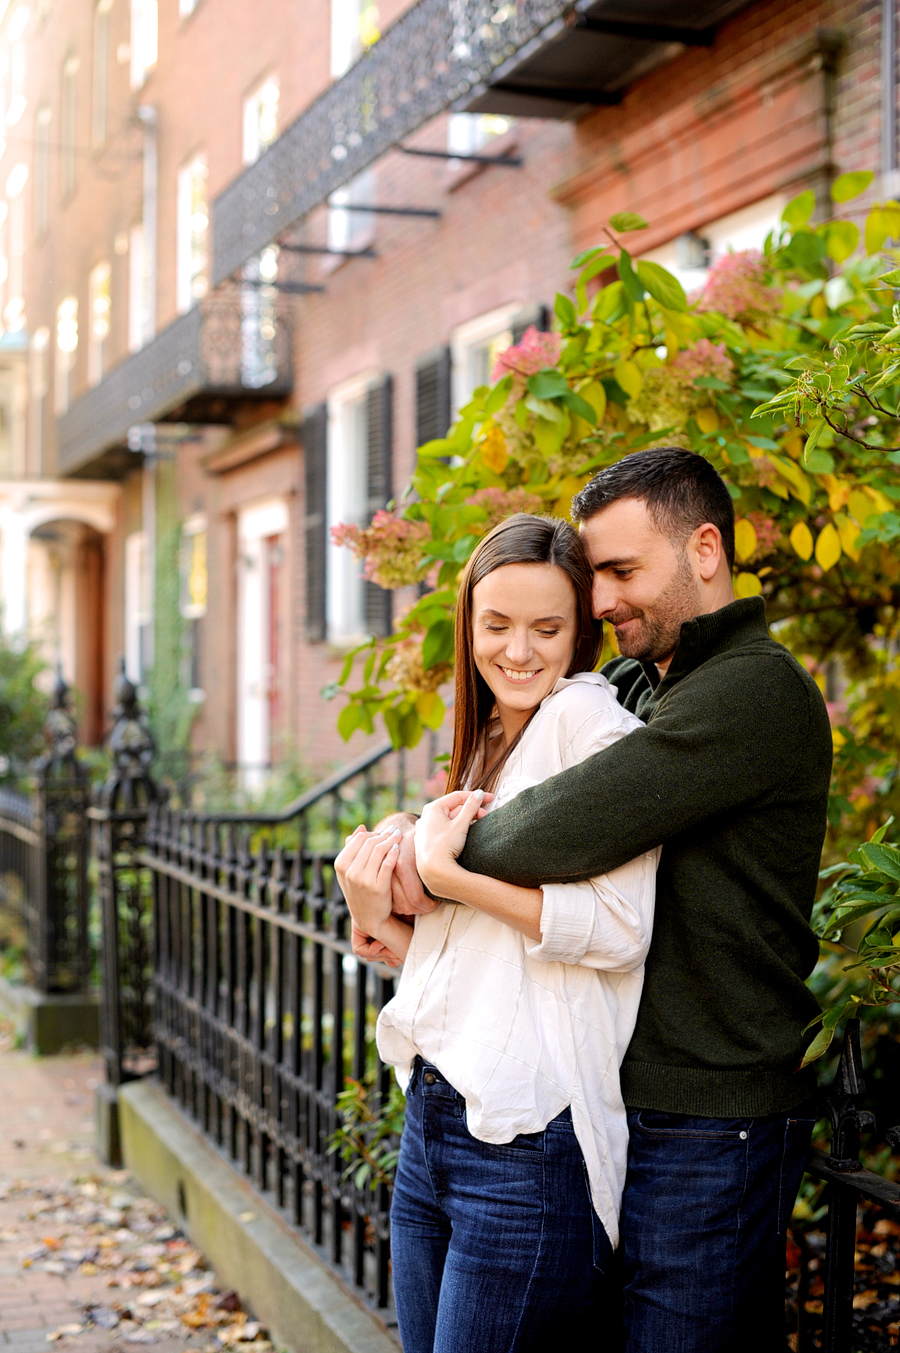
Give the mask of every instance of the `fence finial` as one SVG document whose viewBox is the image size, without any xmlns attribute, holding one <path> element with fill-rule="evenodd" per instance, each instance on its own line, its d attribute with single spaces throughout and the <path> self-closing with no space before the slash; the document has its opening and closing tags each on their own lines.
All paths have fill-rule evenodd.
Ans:
<svg viewBox="0 0 900 1353">
<path fill-rule="evenodd" d="M 113 760 L 111 771 L 100 790 L 99 799 L 102 804 L 111 809 L 141 809 L 160 798 L 160 791 L 149 768 L 156 750 L 155 740 L 147 725 L 145 713 L 139 704 L 136 686 L 126 676 L 125 659 L 120 658 L 120 675 L 116 681 L 115 693 L 117 702 L 113 714 L 115 722 L 108 736 L 108 744 Z"/>
<path fill-rule="evenodd" d="M 49 775 L 67 777 L 78 783 L 85 781 L 85 771 L 77 756 L 77 730 L 70 697 L 70 688 L 63 677 L 61 664 L 57 665 L 57 675 L 52 694 L 50 707 L 44 725 L 44 734 L 46 741 L 46 751 L 33 764 L 34 769 L 45 778 Z"/>
</svg>

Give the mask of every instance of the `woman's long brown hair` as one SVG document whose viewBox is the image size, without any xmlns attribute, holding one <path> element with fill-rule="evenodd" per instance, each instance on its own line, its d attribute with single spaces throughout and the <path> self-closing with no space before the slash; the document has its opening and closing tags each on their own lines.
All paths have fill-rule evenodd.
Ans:
<svg viewBox="0 0 900 1353">
<path fill-rule="evenodd" d="M 455 614 L 455 642 L 456 658 L 454 734 L 447 793 L 463 787 L 476 766 L 479 751 L 486 748 L 487 732 L 496 699 L 475 665 L 473 647 L 472 594 L 475 585 L 496 569 L 510 564 L 533 563 L 559 565 L 573 585 L 576 601 L 576 645 L 566 676 L 595 668 L 602 642 L 602 625 L 593 618 L 591 603 L 592 569 L 579 533 L 565 520 L 517 513 L 497 525 L 479 543 L 470 558 L 461 580 Z M 473 788 L 490 788 L 517 741 L 517 737 L 486 776 L 482 775 Z"/>
</svg>

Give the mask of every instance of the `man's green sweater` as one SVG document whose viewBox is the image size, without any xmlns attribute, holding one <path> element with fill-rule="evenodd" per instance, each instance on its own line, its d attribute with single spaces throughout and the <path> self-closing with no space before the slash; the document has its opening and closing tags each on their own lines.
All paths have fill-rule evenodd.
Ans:
<svg viewBox="0 0 900 1353">
<path fill-rule="evenodd" d="M 608 871 L 661 844 L 654 931 L 636 1028 L 622 1068 L 623 1095 L 629 1107 L 714 1117 L 759 1116 L 792 1108 L 808 1096 L 815 1084 L 809 1072 L 797 1073 L 806 1040 L 802 1031 L 819 1009 L 805 983 L 818 954 L 809 922 L 825 829 L 833 741 L 824 702 L 816 684 L 785 649 L 769 637 L 762 598 L 744 599 L 682 625 L 679 646 L 662 681 L 654 665 L 619 658 L 604 669 L 624 705 L 647 724 L 581 764 L 528 790 L 472 827 L 460 864 L 472 871 L 526 886 L 583 879 Z"/>
</svg>

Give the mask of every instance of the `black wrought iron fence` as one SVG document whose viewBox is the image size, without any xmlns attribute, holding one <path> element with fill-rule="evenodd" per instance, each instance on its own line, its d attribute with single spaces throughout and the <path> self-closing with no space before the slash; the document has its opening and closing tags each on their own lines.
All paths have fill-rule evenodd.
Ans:
<svg viewBox="0 0 900 1353">
<path fill-rule="evenodd" d="M 88 797 L 87 774 L 76 753 L 75 727 L 69 707 L 69 689 L 60 676 L 57 682 L 47 723 L 47 753 L 32 766 L 30 795 L 8 788 L 0 789 L 0 904 L 3 910 L 4 933 L 0 943 L 23 948 L 28 983 L 41 994 L 87 992 L 94 961 L 89 926 L 88 850 L 86 824 Z"/>
</svg>

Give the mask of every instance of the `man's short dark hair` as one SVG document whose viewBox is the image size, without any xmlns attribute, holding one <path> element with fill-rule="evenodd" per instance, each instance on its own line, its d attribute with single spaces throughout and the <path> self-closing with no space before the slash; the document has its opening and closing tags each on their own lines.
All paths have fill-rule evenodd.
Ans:
<svg viewBox="0 0 900 1353">
<path fill-rule="evenodd" d="M 677 447 L 655 447 L 632 453 L 601 471 L 572 499 L 572 519 L 578 523 L 585 522 L 614 502 L 627 499 L 644 501 L 656 528 L 679 543 L 686 541 L 697 527 L 709 522 L 719 529 L 729 569 L 734 566 L 734 507 L 728 488 L 714 467 L 702 455 Z"/>
</svg>

